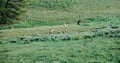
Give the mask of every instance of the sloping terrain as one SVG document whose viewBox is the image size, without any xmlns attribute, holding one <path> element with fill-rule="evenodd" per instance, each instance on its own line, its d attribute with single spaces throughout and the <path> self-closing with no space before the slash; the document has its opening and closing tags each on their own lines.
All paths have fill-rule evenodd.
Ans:
<svg viewBox="0 0 120 63">
<path fill-rule="evenodd" d="M 27 11 L 25 15 L 22 15 L 22 19 L 20 23 L 13 24 L 9 25 L 1 26 L 0 29 L 0 63 L 120 63 L 120 1 L 118 0 L 29 0 L 29 4 L 26 8 Z M 54 30 L 53 33 L 49 33 L 51 28 L 55 29 Z M 81 20 L 80 25 L 76 25 L 78 20 Z M 69 27 L 65 30 L 64 23 Z"/>
</svg>

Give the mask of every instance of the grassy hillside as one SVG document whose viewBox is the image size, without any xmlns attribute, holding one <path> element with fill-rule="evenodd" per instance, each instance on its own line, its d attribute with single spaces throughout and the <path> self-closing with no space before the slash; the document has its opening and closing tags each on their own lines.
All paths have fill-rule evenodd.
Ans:
<svg viewBox="0 0 120 63">
<path fill-rule="evenodd" d="M 98 22 L 101 21 L 119 21 L 120 19 L 120 1 L 118 0 L 104 0 L 106 1 L 102 0 L 98 1 L 99 0 L 88 0 L 90 1 L 86 0 L 30 0 L 29 5 L 25 8 L 28 8 L 25 10 L 27 10 L 26 14 L 21 18 L 23 18 L 20 23 L 8 26 L 7 28 L 15 28 L 30 27 L 43 26 L 48 25 L 46 26 L 51 25 L 49 26 L 54 25 L 60 25 L 64 23 L 74 23 L 78 20 L 81 19 L 82 21 L 86 21 L 86 19 L 93 19 L 89 21 L 92 21 L 98 17 Z M 2 28 L 4 28 L 3 26 Z"/>
<path fill-rule="evenodd" d="M 22 19 L 20 23 L 13 24 L 9 25 L 0 25 L 0 63 L 120 63 L 120 1 L 118 0 L 29 0 L 28 4 L 26 8 L 27 11 L 26 14 L 22 15 Z M 49 33 L 51 28 L 55 28 L 53 33 Z M 78 26 L 77 23 L 78 19 L 79 20 L 83 21 Z M 68 27 L 69 28 L 65 29 L 63 23 L 66 23 Z"/>
<path fill-rule="evenodd" d="M 97 22 L 81 23 L 81 25 L 71 24 L 67 25 L 69 26 L 68 30 L 65 31 L 64 27 L 63 29 L 63 25 L 55 26 L 45 26 L 29 28 L 12 29 L 2 30 L 0 32 L 1 32 L 0 37 L 1 37 L 0 42 L 0 59 L 3 59 L 1 60 L 0 61 L 2 63 L 42 63 L 105 63 L 119 63 L 120 61 L 120 24 L 119 26 L 120 22 L 118 21 L 113 22 L 107 21 L 109 22 Z M 49 31 L 51 27 L 54 27 L 55 31 L 53 34 L 50 34 Z"/>
</svg>

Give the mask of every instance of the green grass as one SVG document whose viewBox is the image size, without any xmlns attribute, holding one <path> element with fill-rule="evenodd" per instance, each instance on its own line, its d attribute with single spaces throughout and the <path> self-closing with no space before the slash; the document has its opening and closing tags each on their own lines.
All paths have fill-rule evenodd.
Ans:
<svg viewBox="0 0 120 63">
<path fill-rule="evenodd" d="M 26 12 L 27 10 L 26 14 L 22 15 L 22 19 L 20 23 L 10 25 L 6 27 L 1 26 L 0 28 L 2 29 L 9 28 L 23 28 L 44 26 L 60 25 L 64 23 L 69 23 L 69 24 L 73 23 L 77 23 L 75 22 L 80 19 L 83 21 L 86 21 L 87 18 L 92 19 L 96 19 L 93 21 L 119 21 L 120 19 L 120 4 L 119 0 L 104 0 L 106 1 L 102 0 L 98 1 L 99 0 L 89 0 L 91 1 L 85 0 L 73 0 L 75 1 L 71 0 L 50 0 L 52 1 L 46 0 L 39 0 L 41 1 L 35 0 L 37 1 L 33 0 L 30 0 L 30 4 L 27 6 L 26 7 Z M 58 2 L 59 1 L 61 2 Z M 53 7 L 50 7 L 51 6 Z"/>
<path fill-rule="evenodd" d="M 1 62 L 4 63 L 17 63 L 15 62 L 20 63 L 52 63 L 56 62 L 61 63 L 96 63 L 94 62 L 100 63 L 104 63 L 102 62 L 109 63 L 119 63 L 120 59 L 120 57 L 118 56 L 120 56 L 119 52 L 120 52 L 119 48 L 120 44 L 118 44 L 120 40 L 120 39 L 114 38 L 107 38 L 97 37 L 96 39 L 95 37 L 93 41 L 87 40 L 72 41 L 56 42 L 35 42 L 28 44 L 24 45 L 18 44 L 10 44 L 2 45 L 0 50 L 1 52 L 0 51 L 1 55 L 0 58 L 2 58 Z"/>
<path fill-rule="evenodd" d="M 14 37 L 25 36 L 28 35 L 26 36 L 33 35 L 42 35 L 49 34 L 50 28 L 53 27 L 55 31 L 54 30 L 54 34 L 57 34 L 59 32 L 65 32 L 64 25 L 60 25 L 54 26 L 56 25 L 52 26 L 43 26 L 39 27 L 25 28 L 13 29 L 15 28 L 12 29 L 0 30 L 2 33 L 0 34 L 4 35 L 2 36 L 7 38 Z M 111 21 L 105 22 L 107 21 L 95 22 L 96 21 L 92 22 L 90 20 L 88 24 L 88 22 L 83 23 L 85 22 L 81 23 L 81 25 L 77 25 L 76 23 L 72 24 L 67 24 L 69 28 L 68 29 L 66 32 L 67 33 L 81 32 L 85 32 L 86 30 L 86 32 L 95 28 L 108 27 L 106 26 L 112 25 L 116 25 L 120 27 L 119 23 L 120 25 L 120 21 L 113 21 L 115 22 Z"/>
<path fill-rule="evenodd" d="M 91 32 L 95 29 L 98 28 L 103 28 L 101 29 L 99 29 L 98 33 L 100 33 L 109 32 L 108 28 L 105 28 L 105 29 L 102 27 L 108 27 L 112 25 L 113 26 L 118 26 L 117 30 L 118 29 L 119 31 L 120 26 L 119 24 L 120 22 L 118 21 L 112 22 L 111 24 L 111 21 L 93 22 L 90 21 L 89 23 L 84 22 L 79 25 L 79 26 L 75 24 L 70 24 L 68 25 L 69 27 L 67 32 L 64 31 L 63 25 L 55 26 L 53 26 L 55 29 L 54 35 L 58 36 L 57 35 L 57 32 L 62 31 L 66 32 L 64 33 L 70 35 L 71 35 L 72 39 L 68 40 L 63 40 L 53 41 L 49 40 L 45 41 L 33 41 L 27 44 L 24 44 L 23 41 L 18 41 L 19 37 L 24 36 L 42 35 L 43 36 L 47 34 L 48 34 L 46 37 L 49 37 L 49 34 L 47 31 L 52 27 L 50 26 L 45 26 L 30 28 L 11 29 L 2 30 L 0 31 L 1 33 L 0 35 L 2 36 L 0 42 L 0 59 L 3 59 L 1 60 L 0 61 L 2 63 L 39 63 L 105 63 L 119 63 L 120 61 L 120 39 L 113 36 L 113 37 L 108 36 L 110 35 L 91 37 L 90 39 L 89 36 L 92 36 Z M 10 43 L 9 40 L 17 40 L 17 43 Z M 83 37 L 89 37 L 86 39 Z M 118 36 L 120 34 L 118 31 Z M 64 36 L 63 34 L 62 38 Z M 114 35 L 116 34 L 111 34 Z M 97 34 L 96 32 L 95 34 Z M 87 24 L 89 25 L 86 25 Z"/>
<path fill-rule="evenodd" d="M 22 18 L 20 23 L 13 24 L 9 25 L 0 25 L 0 63 L 120 63 L 120 12 L 120 1 L 118 0 L 30 0 L 29 4 L 26 8 L 27 11 L 26 14 L 22 15 Z M 31 41 L 28 43 L 24 43 L 28 41 L 24 41 L 19 39 L 22 37 L 29 37 L 31 38 L 27 40 L 30 40 L 34 38 L 34 36 L 39 36 L 43 38 L 43 37 L 46 39 L 36 41 L 36 40 Z M 49 32 L 51 27 L 53 27 L 55 31 L 51 35 Z M 65 30 L 64 27 L 63 23 L 67 23 L 69 29 Z M 76 22 L 80 19 L 82 22 L 78 26 Z M 51 37 L 58 37 L 53 39 L 55 39 L 55 41 L 53 41 Z M 63 40 L 64 36 L 65 38 L 66 36 L 70 37 L 70 39 L 66 38 Z M 12 42 L 17 41 L 14 43 Z"/>
</svg>

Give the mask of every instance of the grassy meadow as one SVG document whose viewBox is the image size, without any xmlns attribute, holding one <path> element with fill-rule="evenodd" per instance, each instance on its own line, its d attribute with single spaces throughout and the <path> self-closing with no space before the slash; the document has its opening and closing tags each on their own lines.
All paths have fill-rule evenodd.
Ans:
<svg viewBox="0 0 120 63">
<path fill-rule="evenodd" d="M 26 8 L 26 12 L 25 14 L 20 16 L 21 20 L 20 19 L 18 23 L 7 25 L 0 25 L 0 63 L 120 63 L 120 1 L 118 0 L 29 0 L 27 5 Z M 49 33 L 49 32 L 51 28 L 55 28 L 53 33 Z M 63 23 L 66 23 L 68 27 L 69 28 L 65 29 Z M 78 20 L 82 20 L 81 21 L 80 25 L 76 25 Z"/>
</svg>

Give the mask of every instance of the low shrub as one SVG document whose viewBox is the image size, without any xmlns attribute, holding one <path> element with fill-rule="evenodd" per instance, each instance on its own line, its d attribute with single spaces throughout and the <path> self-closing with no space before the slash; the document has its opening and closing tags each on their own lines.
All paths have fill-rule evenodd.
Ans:
<svg viewBox="0 0 120 63">
<path fill-rule="evenodd" d="M 120 37 L 120 31 L 119 27 L 111 28 L 113 27 L 109 28 L 103 28 L 95 30 L 92 30 L 94 36 L 101 36 L 112 37 L 116 37 L 114 38 Z"/>
<path fill-rule="evenodd" d="M 95 17 L 89 17 L 84 19 L 85 21 L 90 22 L 102 22 L 102 21 L 104 22 L 107 21 L 105 22 L 110 21 L 112 20 L 112 17 L 105 17 L 97 16 Z"/>
<path fill-rule="evenodd" d="M 69 33 L 64 33 L 52 34 L 48 34 L 41 36 L 43 35 L 39 35 L 27 36 L 23 36 L 18 38 L 14 38 L 8 41 L 11 43 L 16 43 L 29 44 L 31 42 L 53 42 L 62 41 L 77 40 L 81 40 L 92 39 L 96 37 L 109 37 L 116 38 L 120 38 L 120 30 L 118 27 L 117 29 L 115 28 L 116 29 L 110 28 L 104 27 L 106 28 L 96 28 L 87 32 L 83 32 Z"/>
<path fill-rule="evenodd" d="M 63 41 L 74 40 L 78 40 L 83 39 L 83 35 L 82 35 L 77 32 L 78 33 L 68 33 L 64 34 L 66 33 L 52 34 L 48 34 L 41 36 L 38 35 L 34 36 L 23 36 L 16 38 L 11 38 L 9 39 L 9 43 L 15 43 L 28 44 L 31 42 L 49 42 L 47 41 L 51 42 L 52 40 L 52 42 Z"/>
<path fill-rule="evenodd" d="M 3 44 L 2 40 L 0 40 L 0 44 Z"/>
</svg>

